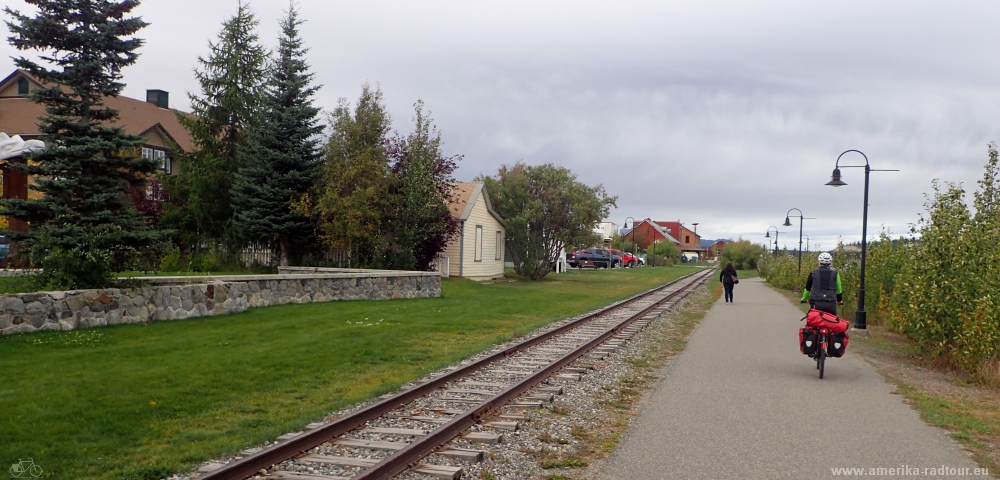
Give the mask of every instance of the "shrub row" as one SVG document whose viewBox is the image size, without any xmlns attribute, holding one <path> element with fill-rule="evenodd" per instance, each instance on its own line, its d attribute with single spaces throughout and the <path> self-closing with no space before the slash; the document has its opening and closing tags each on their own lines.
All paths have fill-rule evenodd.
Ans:
<svg viewBox="0 0 1000 480">
<path fill-rule="evenodd" d="M 883 230 L 878 240 L 869 244 L 866 268 L 866 307 L 870 324 L 885 323 L 891 328 L 904 334 L 933 356 L 944 358 L 970 373 L 986 375 L 996 370 L 1000 341 L 1000 175 L 996 143 L 991 145 L 984 175 L 974 195 L 972 209 L 966 203 L 965 192 L 960 185 L 935 181 L 933 185 L 934 193 L 928 197 L 925 213 L 911 230 L 912 239 L 891 239 L 889 232 Z M 801 275 L 796 273 L 796 259 L 786 253 L 773 257 L 766 255 L 760 258 L 761 277 L 779 288 L 794 289 L 803 286 L 809 271 L 816 268 L 816 259 L 810 253 L 808 267 L 804 256 Z M 834 251 L 834 267 L 840 271 L 844 287 L 845 312 L 855 311 L 860 269 L 860 253 L 845 252 L 842 244 Z"/>
</svg>

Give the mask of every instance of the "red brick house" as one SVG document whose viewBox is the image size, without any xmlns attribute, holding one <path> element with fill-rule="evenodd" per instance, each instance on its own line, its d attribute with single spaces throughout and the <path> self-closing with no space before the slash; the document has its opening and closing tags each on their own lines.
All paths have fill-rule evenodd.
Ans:
<svg viewBox="0 0 1000 480">
<path fill-rule="evenodd" d="M 682 253 L 695 253 L 703 257 L 706 249 L 701 246 L 701 238 L 696 232 L 687 228 L 679 221 L 656 221 L 655 223 L 664 229 L 673 237 L 677 239 L 679 248 Z"/>
<path fill-rule="evenodd" d="M 706 248 L 705 257 L 707 259 L 713 259 L 718 258 L 721 254 L 727 243 L 726 240 L 718 240 Z"/>
<path fill-rule="evenodd" d="M 680 242 L 665 229 L 649 219 L 646 219 L 635 223 L 634 227 L 624 233 L 623 238 L 627 241 L 631 241 L 634 239 L 635 244 L 641 249 L 647 249 L 653 242 L 655 238 L 656 242 L 668 241 L 672 242 L 676 245 L 680 246 Z"/>
</svg>

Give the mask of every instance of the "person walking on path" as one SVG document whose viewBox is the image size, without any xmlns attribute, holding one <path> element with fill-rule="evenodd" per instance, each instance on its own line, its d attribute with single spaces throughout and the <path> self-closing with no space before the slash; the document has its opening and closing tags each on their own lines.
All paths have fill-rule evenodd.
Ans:
<svg viewBox="0 0 1000 480">
<path fill-rule="evenodd" d="M 832 256 L 825 252 L 818 255 L 820 267 L 809 274 L 800 303 L 808 302 L 812 308 L 837 315 L 837 305 L 842 305 L 842 284 L 840 275 L 835 269 L 831 268 Z"/>
<path fill-rule="evenodd" d="M 734 286 L 738 281 L 737 272 L 732 263 L 729 261 L 720 273 L 720 280 L 723 284 L 725 292 L 725 301 L 728 303 L 733 303 L 733 294 Z"/>
</svg>

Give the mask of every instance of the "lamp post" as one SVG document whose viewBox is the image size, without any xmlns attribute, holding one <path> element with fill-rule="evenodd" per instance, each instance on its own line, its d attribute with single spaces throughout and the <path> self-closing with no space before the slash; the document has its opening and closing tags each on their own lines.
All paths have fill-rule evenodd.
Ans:
<svg viewBox="0 0 1000 480">
<path fill-rule="evenodd" d="M 694 227 L 694 232 L 695 236 L 698 241 L 698 243 L 697 247 L 701 249 L 700 238 L 697 234 L 697 226 L 700 224 L 697 222 L 693 222 L 692 224 Z M 699 253 L 699 261 L 701 260 L 701 256 Z"/>
<path fill-rule="evenodd" d="M 834 169 L 831 176 L 831 181 L 825 185 L 837 187 L 847 185 L 847 183 L 842 181 L 839 163 L 840 159 L 846 154 L 850 152 L 855 152 L 861 154 L 865 161 L 865 165 L 845 165 L 845 168 L 865 168 L 864 200 L 863 215 L 862 238 L 862 250 L 860 276 L 859 286 L 857 300 L 857 309 L 855 317 L 854 329 L 866 330 L 865 291 L 866 257 L 867 249 L 867 244 L 866 240 L 867 232 L 868 201 L 869 185 L 869 177 L 871 171 L 899 171 L 897 170 L 881 170 L 871 169 L 867 156 L 863 152 L 853 149 L 845 151 L 838 156 Z"/>
<path fill-rule="evenodd" d="M 774 241 L 775 243 L 774 252 L 774 256 L 777 257 L 777 253 L 778 251 L 777 247 L 778 243 L 778 232 L 779 234 L 777 227 L 771 226 L 766 233 L 765 237 L 770 238 L 769 232 L 772 227 L 775 231 Z"/>
<path fill-rule="evenodd" d="M 806 251 L 810 251 L 809 242 L 809 237 L 808 235 L 804 235 L 804 236 L 806 239 Z"/>
<path fill-rule="evenodd" d="M 786 218 L 783 226 L 792 226 L 789 215 L 792 210 L 799 211 L 800 227 L 799 245 L 798 252 L 798 274 L 801 275 L 802 244 L 803 232 L 803 219 L 816 219 L 813 217 L 804 217 L 802 211 L 797 208 L 791 208 L 786 214 Z"/>
<path fill-rule="evenodd" d="M 635 221 L 633 217 L 627 217 L 625 223 L 626 228 L 628 228 L 628 220 L 631 219 L 632 221 L 632 228 L 630 232 L 631 234 L 632 232 L 633 250 L 633 256 L 635 256 L 635 233 L 634 231 L 636 226 Z"/>
<path fill-rule="evenodd" d="M 653 235 L 652 248 L 652 261 L 651 268 L 656 266 L 655 265 L 655 249 L 656 237 L 656 233 L 655 231 Z"/>
</svg>

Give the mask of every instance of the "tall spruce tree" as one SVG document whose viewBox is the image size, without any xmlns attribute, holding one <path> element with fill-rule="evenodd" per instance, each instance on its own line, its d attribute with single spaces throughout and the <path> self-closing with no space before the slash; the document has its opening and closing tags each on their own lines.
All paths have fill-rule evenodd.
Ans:
<svg viewBox="0 0 1000 480">
<path fill-rule="evenodd" d="M 323 130 L 316 117 L 320 110 L 312 105 L 312 98 L 319 87 L 310 85 L 313 76 L 304 57 L 308 50 L 303 47 L 298 32 L 300 21 L 294 4 L 290 4 L 286 17 L 281 20 L 282 32 L 276 57 L 270 65 L 259 121 L 248 129 L 249 145 L 246 152 L 246 163 L 234 180 L 233 195 L 236 231 L 245 241 L 277 244 L 280 251 L 280 265 L 289 266 L 293 247 L 301 247 L 312 232 L 313 224 L 309 218 L 292 209 L 292 202 L 308 192 L 315 182 L 319 167 L 318 136 Z"/>
<path fill-rule="evenodd" d="M 30 99 L 45 106 L 46 113 L 38 122 L 48 148 L 32 156 L 29 162 L 10 165 L 36 179 L 32 188 L 44 195 L 37 199 L 7 199 L 0 202 L 0 214 L 29 221 L 30 233 L 10 232 L 31 264 L 43 268 L 42 278 L 46 287 L 62 289 L 103 286 L 113 282 L 113 272 L 144 267 L 143 260 L 150 260 L 162 235 L 146 226 L 126 195 L 126 187 L 142 189 L 147 177 L 156 171 L 156 163 L 137 154 L 143 138 L 125 134 L 121 128 L 111 126 L 118 118 L 118 112 L 102 104 L 105 97 L 119 95 L 123 88 L 120 71 L 136 61 L 142 40 L 133 36 L 148 23 L 128 15 L 141 3 L 137 0 L 90 0 L 86 1 L 24 0 L 38 10 L 33 18 L 5 6 L 4 12 L 13 18 L 6 23 L 13 35 L 7 39 L 17 50 L 39 50 L 41 60 L 55 68 L 48 68 L 24 57 L 15 58 L 16 64 L 47 86 L 33 91 Z"/>
<path fill-rule="evenodd" d="M 194 116 L 177 115 L 180 121 L 190 134 L 197 149 L 176 156 L 179 173 L 166 179 L 165 186 L 171 202 L 164 208 L 163 223 L 178 231 L 180 241 L 185 248 L 200 244 L 222 242 L 234 251 L 239 242 L 233 227 L 234 210 L 231 195 L 233 180 L 239 169 L 243 167 L 249 132 L 259 116 L 268 52 L 260 45 L 256 30 L 258 21 L 248 5 L 241 2 L 236 15 L 224 22 L 216 43 L 209 42 L 210 52 L 207 58 L 199 57 L 201 69 L 194 72 L 201 86 L 201 95 L 189 94 Z"/>
</svg>

